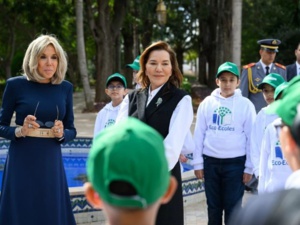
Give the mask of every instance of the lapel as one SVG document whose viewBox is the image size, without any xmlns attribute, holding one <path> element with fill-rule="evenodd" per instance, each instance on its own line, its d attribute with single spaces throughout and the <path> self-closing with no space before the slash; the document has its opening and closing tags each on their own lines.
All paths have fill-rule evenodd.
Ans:
<svg viewBox="0 0 300 225">
<path fill-rule="evenodd" d="M 146 122 L 145 115 L 145 110 L 148 97 L 148 91 L 149 87 L 146 88 L 140 91 L 137 95 L 137 109 L 138 117 L 141 121 Z"/>
<path fill-rule="evenodd" d="M 279 70 L 278 72 L 278 66 L 277 68 L 275 64 L 273 61 L 272 69 L 271 67 L 270 73 L 276 73 L 280 74 Z"/>
<path fill-rule="evenodd" d="M 297 67 L 296 63 L 294 63 L 293 68 L 292 75 L 297 75 Z"/>
<path fill-rule="evenodd" d="M 176 87 L 172 85 L 173 84 L 167 82 L 160 90 L 151 101 L 147 107 L 147 119 L 148 119 L 158 110 L 162 107 L 164 107 L 164 106 L 173 95 L 174 91 L 175 91 Z"/>
</svg>

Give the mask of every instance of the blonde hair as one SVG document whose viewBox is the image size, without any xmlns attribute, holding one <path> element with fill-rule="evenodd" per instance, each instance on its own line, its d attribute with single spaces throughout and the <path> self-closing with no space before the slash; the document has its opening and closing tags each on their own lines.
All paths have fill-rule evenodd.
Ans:
<svg viewBox="0 0 300 225">
<path fill-rule="evenodd" d="M 183 76 L 179 68 L 175 53 L 167 43 L 163 41 L 159 41 L 152 44 L 144 50 L 145 51 L 141 54 L 140 61 L 140 65 L 141 67 L 137 75 L 138 83 L 140 83 L 141 84 L 143 88 L 145 88 L 150 85 L 150 81 L 147 75 L 145 74 L 146 64 L 149 58 L 149 56 L 152 51 L 159 50 L 164 50 L 168 52 L 170 57 L 170 61 L 172 66 L 172 74 L 169 79 L 169 82 L 176 86 L 178 88 L 179 88 L 182 82 L 183 78 Z"/>
<path fill-rule="evenodd" d="M 22 67 L 24 72 L 24 76 L 26 76 L 28 80 L 39 82 L 45 79 L 45 78 L 41 76 L 38 72 L 38 61 L 43 52 L 47 46 L 52 45 L 54 48 L 58 57 L 58 64 L 57 69 L 54 75 L 51 79 L 51 84 L 60 84 L 64 80 L 67 69 L 67 58 L 66 54 L 56 38 L 50 35 L 42 35 L 37 38 L 31 42 L 26 51 L 23 61 L 23 65 Z"/>
</svg>

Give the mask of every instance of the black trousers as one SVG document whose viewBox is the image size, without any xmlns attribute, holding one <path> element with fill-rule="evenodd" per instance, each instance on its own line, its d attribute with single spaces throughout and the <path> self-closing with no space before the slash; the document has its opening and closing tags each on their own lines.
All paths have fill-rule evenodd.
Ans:
<svg viewBox="0 0 300 225">
<path fill-rule="evenodd" d="M 159 209 L 156 221 L 156 225 L 184 225 L 184 212 L 183 205 L 182 186 L 182 182 L 181 175 L 180 164 L 178 161 L 175 166 L 171 171 L 171 173 L 176 179 L 178 183 L 178 186 L 176 191 L 173 197 L 169 203 L 161 205 Z"/>
</svg>

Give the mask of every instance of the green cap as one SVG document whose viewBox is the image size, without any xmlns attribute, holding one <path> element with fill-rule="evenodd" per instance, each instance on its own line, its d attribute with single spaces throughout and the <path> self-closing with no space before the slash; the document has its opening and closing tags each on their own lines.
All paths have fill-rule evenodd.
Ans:
<svg viewBox="0 0 300 225">
<path fill-rule="evenodd" d="M 139 71 L 140 69 L 140 63 L 139 62 L 140 56 L 137 56 L 133 62 L 133 63 L 125 65 L 127 66 L 125 67 L 129 67 L 133 69 L 134 70 Z"/>
<path fill-rule="evenodd" d="M 258 89 L 262 89 L 264 84 L 268 84 L 276 89 L 278 86 L 284 82 L 285 82 L 284 78 L 280 75 L 276 73 L 271 73 L 266 76 L 265 77 L 262 82 L 258 85 Z"/>
<path fill-rule="evenodd" d="M 115 73 L 111 75 L 107 78 L 106 83 L 106 87 L 108 86 L 109 82 L 114 81 L 119 81 L 123 84 L 125 88 L 127 88 L 127 84 L 126 79 L 124 76 L 119 73 Z"/>
<path fill-rule="evenodd" d="M 274 99 L 277 100 L 277 98 L 281 93 L 288 85 L 288 82 L 284 82 L 282 83 L 278 86 L 276 88 L 274 94 Z"/>
<path fill-rule="evenodd" d="M 168 164 L 165 155 L 165 151 L 162 136 L 156 130 L 137 119 L 130 117 L 104 130 L 94 139 L 87 161 L 87 169 L 88 179 L 104 201 L 108 204 L 119 207 L 134 208 L 145 208 L 154 203 L 166 193 L 170 180 L 170 174 L 168 170 Z M 111 187 L 112 183 L 122 181 L 128 183 L 136 190 L 136 194 L 132 195 L 128 195 L 115 193 Z"/>
<path fill-rule="evenodd" d="M 281 99 L 279 99 L 271 104 L 268 108 L 267 112 L 270 113 L 276 113 L 283 121 L 286 125 L 291 126 L 293 123 L 294 119 L 297 114 L 297 106 L 298 106 L 300 102 L 300 97 L 299 99 L 300 93 L 300 76 L 295 76 L 288 84 L 288 85 L 283 92 L 282 95 Z"/>
<path fill-rule="evenodd" d="M 231 62 L 227 62 L 223 63 L 223 64 L 219 66 L 218 71 L 216 75 L 216 79 L 217 78 L 219 77 L 221 73 L 225 72 L 229 72 L 233 74 L 238 77 L 240 76 L 239 71 L 237 65 Z"/>
</svg>

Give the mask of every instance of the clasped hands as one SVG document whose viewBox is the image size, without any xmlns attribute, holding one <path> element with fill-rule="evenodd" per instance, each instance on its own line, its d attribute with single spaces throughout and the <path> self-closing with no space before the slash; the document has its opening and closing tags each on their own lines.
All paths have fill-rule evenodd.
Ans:
<svg viewBox="0 0 300 225">
<path fill-rule="evenodd" d="M 36 129 L 40 128 L 40 126 L 36 121 L 36 117 L 32 115 L 28 115 L 24 120 L 23 125 L 21 129 L 21 132 L 22 136 L 27 136 L 31 129 Z M 62 138 L 64 135 L 64 128 L 63 124 L 61 120 L 55 120 L 52 127 L 51 128 L 49 127 L 53 132 L 54 136 L 57 138 Z"/>
</svg>

